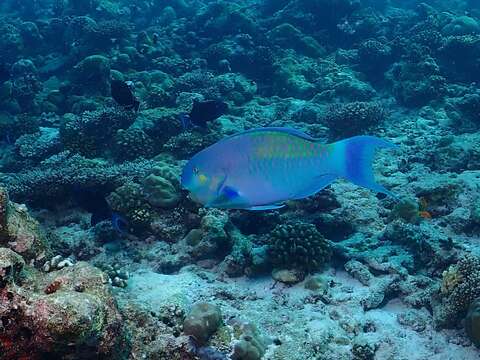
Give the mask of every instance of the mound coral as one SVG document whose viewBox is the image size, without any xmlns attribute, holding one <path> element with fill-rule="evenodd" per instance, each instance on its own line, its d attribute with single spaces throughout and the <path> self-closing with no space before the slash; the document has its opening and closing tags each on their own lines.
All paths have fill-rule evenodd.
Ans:
<svg viewBox="0 0 480 360">
<path fill-rule="evenodd" d="M 186 317 L 183 326 L 184 333 L 191 336 L 200 344 L 205 344 L 213 333 L 216 331 L 221 324 L 222 318 L 221 312 L 219 307 L 215 305 L 207 303 L 197 303 L 192 308 Z"/>
<path fill-rule="evenodd" d="M 80 88 L 84 89 L 84 88 L 88 89 L 93 93 L 97 93 L 105 95 L 108 94 L 110 74 L 110 62 L 108 58 L 100 55 L 92 55 L 85 58 L 74 67 L 72 73 L 72 81 Z"/>
<path fill-rule="evenodd" d="M 385 120 L 387 113 L 380 104 L 369 102 L 354 102 L 352 103 L 332 105 L 327 111 L 324 118 L 324 122 L 329 126 L 331 132 L 336 136 L 345 136 L 358 135 L 373 126 L 378 125 Z"/>
<path fill-rule="evenodd" d="M 448 270 L 443 273 L 443 278 L 441 294 L 441 302 L 434 307 L 434 318 L 436 326 L 440 328 L 449 327 L 455 327 L 462 318 L 465 317 L 469 308 L 476 299 L 480 297 L 480 258 L 468 255 L 460 259 L 457 264 L 451 266 Z"/>
<path fill-rule="evenodd" d="M 180 199 L 180 194 L 176 187 L 172 182 L 165 178 L 159 175 L 153 173 L 146 177 L 143 183 L 145 194 L 146 192 L 146 198 L 149 203 L 154 206 L 163 207 L 172 207 L 176 205 Z"/>
<path fill-rule="evenodd" d="M 270 256 L 272 263 L 276 266 L 302 270 L 308 272 L 312 272 L 318 270 L 322 267 L 329 261 L 331 253 L 329 244 L 317 230 L 314 225 L 300 222 L 293 222 L 295 223 L 278 225 L 270 234 Z"/>
<path fill-rule="evenodd" d="M 148 228 L 152 219 L 151 206 L 146 201 L 144 192 L 142 186 L 134 182 L 130 181 L 117 188 L 106 199 L 113 211 L 117 212 L 125 216 L 129 226 L 140 231 L 144 230 Z"/>
</svg>

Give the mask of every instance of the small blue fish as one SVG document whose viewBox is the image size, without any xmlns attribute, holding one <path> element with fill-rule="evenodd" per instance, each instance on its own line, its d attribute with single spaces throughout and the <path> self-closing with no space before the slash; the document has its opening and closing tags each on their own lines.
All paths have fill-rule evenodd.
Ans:
<svg viewBox="0 0 480 360">
<path fill-rule="evenodd" d="M 269 127 L 251 130 L 228 137 L 199 152 L 184 167 L 181 179 L 182 187 L 190 191 L 191 198 L 207 207 L 234 209 L 265 210 L 283 207 L 285 201 L 305 198 L 315 194 L 339 178 L 345 178 L 357 185 L 394 197 L 394 194 L 375 182 L 372 167 L 374 153 L 377 148 L 396 148 L 393 143 L 371 136 L 357 136 L 330 144 L 323 144 L 302 132 L 293 129 Z"/>
</svg>

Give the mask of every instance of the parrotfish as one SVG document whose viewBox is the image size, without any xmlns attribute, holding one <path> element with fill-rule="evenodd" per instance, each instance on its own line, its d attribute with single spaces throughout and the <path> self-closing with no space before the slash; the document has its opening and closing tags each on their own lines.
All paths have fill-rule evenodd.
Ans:
<svg viewBox="0 0 480 360">
<path fill-rule="evenodd" d="M 190 198 L 206 207 L 230 209 L 267 210 L 283 207 L 286 201 L 306 198 L 315 194 L 339 178 L 343 178 L 365 188 L 394 197 L 394 194 L 381 185 L 375 182 L 372 166 L 375 150 L 381 148 L 395 148 L 394 143 L 372 136 L 357 136 L 329 144 L 324 144 L 304 133 L 294 129 L 269 127 L 249 130 L 223 139 L 198 153 L 185 165 L 181 178 L 182 187 L 190 192 Z"/>
</svg>

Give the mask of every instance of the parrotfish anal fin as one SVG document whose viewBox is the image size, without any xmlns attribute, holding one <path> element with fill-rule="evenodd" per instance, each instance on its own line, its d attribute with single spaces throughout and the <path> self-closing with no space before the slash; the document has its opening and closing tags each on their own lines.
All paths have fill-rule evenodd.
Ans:
<svg viewBox="0 0 480 360">
<path fill-rule="evenodd" d="M 293 195 L 292 199 L 302 199 L 310 196 L 315 194 L 330 184 L 338 178 L 338 176 L 331 174 L 323 174 L 313 178 L 309 184 L 303 189 Z"/>
<path fill-rule="evenodd" d="M 255 206 L 248 208 L 244 209 L 246 210 L 257 211 L 261 211 L 277 209 L 282 208 L 286 205 L 282 204 L 272 204 L 270 205 Z"/>
</svg>

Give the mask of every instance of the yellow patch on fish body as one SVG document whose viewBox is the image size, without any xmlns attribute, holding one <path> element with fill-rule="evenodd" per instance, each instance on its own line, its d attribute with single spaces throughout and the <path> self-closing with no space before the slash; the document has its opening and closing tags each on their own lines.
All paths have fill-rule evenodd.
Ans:
<svg viewBox="0 0 480 360">
<path fill-rule="evenodd" d="M 201 185 L 202 183 L 202 185 L 206 183 L 208 179 L 208 177 L 203 174 L 199 174 L 201 175 L 198 175 L 198 179 L 200 183 Z"/>
</svg>

